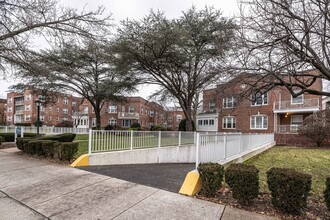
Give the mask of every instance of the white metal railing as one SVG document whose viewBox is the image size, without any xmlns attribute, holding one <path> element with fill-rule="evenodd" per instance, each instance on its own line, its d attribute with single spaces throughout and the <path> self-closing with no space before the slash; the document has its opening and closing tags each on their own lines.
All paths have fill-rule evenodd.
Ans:
<svg viewBox="0 0 330 220">
<path fill-rule="evenodd" d="M 303 125 L 277 125 L 275 131 L 275 133 L 298 133 L 299 128 Z"/>
<path fill-rule="evenodd" d="M 310 108 L 314 107 L 317 108 L 320 106 L 319 99 L 317 98 L 313 98 L 311 99 L 302 99 L 302 103 L 292 103 L 292 101 L 291 100 L 283 101 L 274 102 L 273 107 L 274 110 L 289 109 L 293 109 L 300 108 L 298 109 L 305 108 Z"/>
<path fill-rule="evenodd" d="M 139 118 L 139 113 L 133 112 L 134 113 L 124 112 L 118 112 L 118 118 Z"/>
<path fill-rule="evenodd" d="M 245 155 L 258 149 L 266 145 L 274 142 L 274 134 L 254 134 L 230 133 L 208 134 L 202 134 L 198 133 L 196 139 L 196 170 L 199 163 L 216 162 L 228 162 L 236 157 L 240 157 Z"/>
<path fill-rule="evenodd" d="M 45 134 L 52 134 L 69 133 L 84 134 L 88 134 L 89 130 L 89 128 L 78 128 L 58 127 L 48 127 L 44 126 L 39 128 L 39 132 Z M 5 132 L 3 133 L 8 133 L 15 132 L 16 128 L 19 127 L 20 127 L 20 130 L 23 134 L 24 136 L 24 133 L 37 133 L 37 127 L 18 126 L 0 126 L 0 133 Z"/>
<path fill-rule="evenodd" d="M 168 146 L 178 146 L 185 145 L 194 144 L 196 132 L 167 131 L 117 131 L 95 130 L 89 130 L 89 154 L 93 153 L 114 151 L 121 150 L 130 150 L 148 148 L 157 148 Z"/>
</svg>

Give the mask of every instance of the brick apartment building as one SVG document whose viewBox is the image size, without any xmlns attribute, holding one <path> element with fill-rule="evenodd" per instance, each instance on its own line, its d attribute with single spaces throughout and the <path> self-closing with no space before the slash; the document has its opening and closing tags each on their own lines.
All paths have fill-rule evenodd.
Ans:
<svg viewBox="0 0 330 220">
<path fill-rule="evenodd" d="M 37 108 L 35 102 L 37 100 L 44 100 L 44 104 L 40 108 L 40 119 L 44 125 L 49 126 L 53 126 L 63 121 L 72 121 L 72 114 L 78 106 L 81 100 L 81 99 L 73 96 L 59 93 L 55 95 L 42 95 L 35 91 L 30 90 L 26 90 L 22 93 L 18 93 L 14 92 L 7 93 L 7 125 L 13 125 L 18 124 L 33 125 L 37 120 Z"/>
<path fill-rule="evenodd" d="M 1 99 L 0 97 L 0 125 L 6 125 L 7 113 L 7 100 L 5 99 Z"/>
<path fill-rule="evenodd" d="M 111 101 L 106 101 L 101 110 L 101 127 L 104 127 L 109 124 L 115 126 L 124 128 L 128 128 L 134 123 L 140 123 L 141 127 L 146 130 L 149 130 L 151 126 L 158 125 L 164 125 L 166 121 L 166 112 L 162 106 L 154 102 L 150 102 L 140 97 L 127 97 L 122 101 L 117 102 Z M 79 128 L 91 128 L 96 126 L 96 117 L 93 109 L 91 104 L 85 99 L 80 106 L 80 113 L 76 114 L 74 118 L 74 124 L 78 125 Z"/>
<path fill-rule="evenodd" d="M 174 131 L 178 130 L 180 122 L 182 119 L 186 119 L 185 118 L 184 114 L 181 108 L 171 107 L 173 108 L 168 108 L 166 112 L 166 125 L 169 129 Z"/>
<path fill-rule="evenodd" d="M 303 120 L 312 113 L 321 109 L 322 97 L 309 94 L 303 94 L 297 97 L 293 97 L 287 90 L 281 87 L 277 87 L 263 94 L 259 93 L 253 94 L 248 98 L 239 100 L 241 92 L 247 85 L 242 81 L 234 79 L 226 84 L 217 86 L 216 88 L 203 91 L 203 112 L 197 116 L 197 131 L 208 131 L 231 132 L 239 131 L 245 133 L 297 133 L 299 126 L 303 125 Z M 311 86 L 315 89 L 322 90 L 322 83 L 320 79 Z"/>
<path fill-rule="evenodd" d="M 85 99 L 61 93 L 53 94 L 45 94 L 41 95 L 36 91 L 26 90 L 22 93 L 11 92 L 7 94 L 7 100 L 6 104 L 8 107 L 6 119 L 8 125 L 22 124 L 29 125 L 34 125 L 37 119 L 37 108 L 35 102 L 37 100 L 44 100 L 43 104 L 40 109 L 40 119 L 45 126 L 54 126 L 63 121 L 72 121 L 74 125 L 80 128 L 92 128 L 96 126 L 96 116 L 91 104 Z M 171 111 L 166 111 L 164 107 L 154 102 L 148 101 L 140 97 L 125 97 L 122 101 L 116 102 L 110 101 L 106 101 L 101 110 L 101 128 L 109 124 L 122 128 L 129 128 L 133 123 L 138 122 L 144 130 L 149 130 L 151 126 L 158 125 L 167 126 L 173 130 L 177 130 L 179 122 L 183 117 L 183 112 L 179 110 Z"/>
</svg>

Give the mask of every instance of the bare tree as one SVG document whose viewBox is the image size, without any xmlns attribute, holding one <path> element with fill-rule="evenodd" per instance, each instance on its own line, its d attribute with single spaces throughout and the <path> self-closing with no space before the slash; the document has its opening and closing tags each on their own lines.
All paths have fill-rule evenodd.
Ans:
<svg viewBox="0 0 330 220">
<path fill-rule="evenodd" d="M 224 73 L 224 67 L 226 62 L 226 58 L 233 43 L 235 26 L 232 20 L 222 17 L 221 12 L 210 8 L 199 11 L 192 7 L 178 19 L 171 20 L 166 18 L 163 13 L 159 13 L 152 12 L 141 21 L 127 20 L 122 22 L 122 27 L 118 30 L 119 34 L 117 39 L 117 43 L 114 48 L 122 62 L 118 67 L 123 67 L 138 74 L 145 76 L 146 82 L 160 85 L 164 90 L 164 94 L 168 93 L 176 99 L 182 109 L 187 120 L 187 131 L 192 130 L 192 123 L 194 112 L 194 100 L 202 89 Z"/>
<path fill-rule="evenodd" d="M 57 0 L 0 0 L 0 68 L 3 72 L 7 72 L 8 68 L 8 64 L 21 65 L 37 44 L 33 44 L 33 40 L 39 37 L 43 37 L 50 43 L 58 43 L 63 37 L 74 36 L 82 36 L 92 38 L 99 38 L 105 36 L 100 34 L 111 26 L 110 22 L 110 16 L 101 16 L 105 9 L 101 7 L 94 11 L 84 11 L 79 12 L 75 9 L 67 7 L 60 7 Z"/>
<path fill-rule="evenodd" d="M 134 91 L 139 81 L 137 77 L 132 73 L 126 72 L 119 72 L 115 71 L 113 61 L 113 53 L 109 47 L 109 43 L 102 43 L 88 40 L 82 43 L 76 43 L 72 41 L 56 49 L 43 51 L 35 58 L 31 60 L 27 60 L 28 65 L 20 71 L 20 77 L 25 80 L 12 88 L 19 89 L 31 88 L 59 92 L 71 92 L 79 95 L 89 101 L 95 112 L 96 120 L 96 126 L 99 130 L 101 126 L 101 110 L 107 100 L 121 100 L 121 95 Z"/>
<path fill-rule="evenodd" d="M 312 94 L 330 96 L 330 91 L 322 91 L 310 87 L 315 83 L 321 80 L 330 81 L 330 15 L 329 11 L 330 5 L 330 1 L 325 0 L 242 0 L 240 6 L 241 10 L 240 43 L 240 50 L 237 50 L 237 56 L 240 66 L 238 70 L 258 77 L 258 81 L 263 89 L 268 90 L 276 86 L 285 86 L 295 97 L 305 92 Z"/>
</svg>

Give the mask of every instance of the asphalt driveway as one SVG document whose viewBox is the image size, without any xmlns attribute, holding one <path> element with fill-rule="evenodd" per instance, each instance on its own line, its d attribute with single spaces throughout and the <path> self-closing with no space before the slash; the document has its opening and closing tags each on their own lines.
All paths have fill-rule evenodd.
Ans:
<svg viewBox="0 0 330 220">
<path fill-rule="evenodd" d="M 80 167 L 80 169 L 99 174 L 124 180 L 135 183 L 153 187 L 164 190 L 172 192 L 178 193 L 185 178 L 186 174 L 190 171 L 195 169 L 195 164 L 175 164 L 145 164 L 123 165 L 110 165 L 98 166 Z"/>
</svg>

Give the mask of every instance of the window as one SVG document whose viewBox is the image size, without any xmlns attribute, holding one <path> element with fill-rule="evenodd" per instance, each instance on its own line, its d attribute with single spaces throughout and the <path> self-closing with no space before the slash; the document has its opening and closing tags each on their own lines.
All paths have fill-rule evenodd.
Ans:
<svg viewBox="0 0 330 220">
<path fill-rule="evenodd" d="M 153 117 L 154 115 L 154 111 L 151 110 L 150 113 L 150 117 Z"/>
<path fill-rule="evenodd" d="M 153 122 L 150 122 L 150 127 L 154 125 Z"/>
<path fill-rule="evenodd" d="M 227 97 L 223 99 L 223 108 L 231 108 L 235 107 L 236 103 L 236 101 L 234 97 Z"/>
<path fill-rule="evenodd" d="M 48 121 L 52 121 L 52 116 L 49 116 L 48 119 Z"/>
<path fill-rule="evenodd" d="M 251 119 L 250 123 L 251 121 L 250 128 L 253 129 L 267 129 L 268 127 L 268 116 L 258 115 L 256 116 L 251 116 L 250 121 Z"/>
<path fill-rule="evenodd" d="M 109 119 L 109 125 L 115 126 L 116 124 L 116 120 L 114 119 Z"/>
<path fill-rule="evenodd" d="M 96 127 L 96 118 L 92 118 L 92 127 Z"/>
<path fill-rule="evenodd" d="M 57 107 L 56 112 L 59 112 L 59 108 L 58 109 Z"/>
<path fill-rule="evenodd" d="M 144 111 L 143 112 L 143 107 L 141 107 L 141 112 L 140 110 L 141 115 L 142 115 Z"/>
<path fill-rule="evenodd" d="M 223 129 L 235 129 L 236 127 L 236 118 L 231 116 L 227 116 L 229 117 L 224 117 L 223 120 Z"/>
<path fill-rule="evenodd" d="M 74 107 L 76 106 L 76 102 L 74 100 L 72 103 L 73 108 Z"/>
<path fill-rule="evenodd" d="M 25 119 L 23 120 L 27 121 L 30 121 L 31 116 L 29 115 L 24 115 Z"/>
<path fill-rule="evenodd" d="M 182 115 L 177 115 L 176 117 L 176 121 L 179 122 L 182 120 Z"/>
<path fill-rule="evenodd" d="M 59 116 L 57 116 L 56 121 L 59 121 Z"/>
<path fill-rule="evenodd" d="M 117 113 L 117 106 L 108 106 L 108 112 L 111 113 Z"/>
<path fill-rule="evenodd" d="M 8 98 L 8 103 L 12 103 L 12 98 Z"/>
<path fill-rule="evenodd" d="M 294 104 L 303 104 L 303 94 L 300 95 L 296 97 L 293 97 L 292 95 L 291 103 Z M 300 91 L 298 90 L 294 90 L 294 93 L 298 93 Z"/>
<path fill-rule="evenodd" d="M 40 121 L 44 121 L 44 116 L 42 114 L 40 117 Z"/>
<path fill-rule="evenodd" d="M 26 94 L 25 99 L 26 101 L 30 101 L 31 99 L 31 94 L 27 95 Z"/>
<path fill-rule="evenodd" d="M 202 120 L 198 120 L 198 125 L 202 125 L 203 123 L 203 121 Z"/>
<path fill-rule="evenodd" d="M 68 100 L 66 96 L 64 99 L 63 97 L 63 104 L 66 105 L 68 104 Z"/>
<path fill-rule="evenodd" d="M 92 113 L 95 113 L 95 110 L 93 106 L 92 109 Z"/>
<path fill-rule="evenodd" d="M 214 125 L 214 120 L 212 119 L 209 120 L 209 125 Z"/>
<path fill-rule="evenodd" d="M 86 114 L 88 114 L 88 106 L 83 106 L 83 112 Z"/>
<path fill-rule="evenodd" d="M 209 103 L 209 110 L 217 109 L 216 108 L 216 104 L 215 100 L 211 100 Z"/>
<path fill-rule="evenodd" d="M 208 125 L 208 120 L 203 120 L 203 125 Z"/>
<path fill-rule="evenodd" d="M 40 111 L 44 111 L 45 109 L 41 104 L 40 109 Z"/>
<path fill-rule="evenodd" d="M 12 121 L 12 116 L 8 116 L 7 120 L 10 121 Z"/>
<path fill-rule="evenodd" d="M 8 112 L 12 112 L 12 107 L 10 107 L 12 106 L 8 107 Z"/>
<path fill-rule="evenodd" d="M 257 92 L 252 95 L 252 100 L 251 104 L 252 106 L 267 105 L 268 103 L 268 94 L 266 93 L 263 94 L 259 92 Z"/>
<path fill-rule="evenodd" d="M 129 111 L 130 114 L 133 114 L 135 111 L 135 107 L 131 107 L 130 105 L 128 112 Z"/>
<path fill-rule="evenodd" d="M 131 120 L 123 120 L 123 124 L 122 122 L 123 127 L 130 127 L 131 125 Z"/>
<path fill-rule="evenodd" d="M 48 111 L 51 112 L 52 111 L 52 107 L 49 107 Z"/>
<path fill-rule="evenodd" d="M 125 106 L 122 106 L 122 112 L 125 112 Z"/>
<path fill-rule="evenodd" d="M 292 115 L 291 118 L 291 125 L 302 125 L 303 123 L 303 115 Z"/>
<path fill-rule="evenodd" d="M 68 120 L 65 116 L 64 118 L 63 116 L 62 121 L 67 121 Z"/>
<path fill-rule="evenodd" d="M 64 108 L 63 107 L 63 112 L 64 114 L 68 114 L 68 109 Z"/>
<path fill-rule="evenodd" d="M 31 105 L 25 105 L 25 111 L 30 111 L 31 107 Z"/>
</svg>

